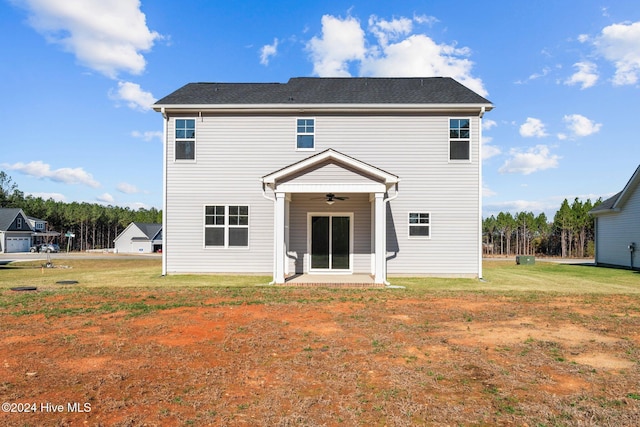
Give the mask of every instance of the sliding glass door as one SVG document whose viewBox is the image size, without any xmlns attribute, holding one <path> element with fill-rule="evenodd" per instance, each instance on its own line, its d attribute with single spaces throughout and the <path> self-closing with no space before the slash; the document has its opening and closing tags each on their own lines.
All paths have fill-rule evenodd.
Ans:
<svg viewBox="0 0 640 427">
<path fill-rule="evenodd" d="M 312 215 L 310 219 L 310 243 L 311 265 L 311 270 L 334 270 L 339 271 L 350 270 L 351 224 L 351 216 L 337 215 Z"/>
</svg>

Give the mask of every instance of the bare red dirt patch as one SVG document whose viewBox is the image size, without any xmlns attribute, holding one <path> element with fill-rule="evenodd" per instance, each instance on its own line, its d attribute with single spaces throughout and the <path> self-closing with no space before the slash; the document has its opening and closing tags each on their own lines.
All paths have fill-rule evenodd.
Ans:
<svg viewBox="0 0 640 427">
<path fill-rule="evenodd" d="M 428 294 L 423 298 L 392 290 L 333 290 L 288 288 L 259 291 L 202 289 L 114 291 L 100 294 L 89 291 L 40 294 L 27 302 L 12 304 L 11 295 L 5 293 L 0 314 L 0 396 L 9 406 L 0 415 L 2 426 L 46 425 L 428 425 L 639 425 L 640 421 L 639 316 L 625 316 L 621 307 L 640 307 L 637 297 L 605 297 L 586 303 L 564 297 L 533 299 L 472 294 L 448 295 Z"/>
</svg>

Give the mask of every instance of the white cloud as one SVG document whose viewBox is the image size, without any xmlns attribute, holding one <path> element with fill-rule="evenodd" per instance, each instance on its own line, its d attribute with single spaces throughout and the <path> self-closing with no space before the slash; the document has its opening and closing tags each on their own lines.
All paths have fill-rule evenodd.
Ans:
<svg viewBox="0 0 640 427">
<path fill-rule="evenodd" d="M 579 114 L 573 114 L 571 115 L 565 115 L 563 120 L 567 125 L 568 128 L 575 137 L 584 137 L 599 132 L 602 125 L 591 120 Z"/>
<path fill-rule="evenodd" d="M 545 126 L 540 119 L 528 117 L 525 123 L 520 126 L 519 132 L 521 136 L 526 137 L 537 137 L 539 138 L 548 136 L 545 129 Z"/>
<path fill-rule="evenodd" d="M 128 194 L 132 194 L 139 193 L 139 192 L 138 188 L 134 185 L 128 183 L 122 182 L 117 185 L 117 190 L 123 193 Z"/>
<path fill-rule="evenodd" d="M 278 40 L 277 38 L 274 38 L 274 41 L 272 45 L 265 45 L 261 48 L 260 63 L 265 66 L 269 64 L 269 59 L 277 54 Z"/>
<path fill-rule="evenodd" d="M 348 70 L 348 62 L 365 59 L 365 35 L 358 20 L 352 17 L 348 17 L 343 20 L 329 15 L 323 15 L 322 20 L 322 38 L 314 37 L 307 43 L 307 48 L 310 52 L 314 65 L 314 73 L 322 77 L 350 77 L 351 75 Z"/>
<path fill-rule="evenodd" d="M 109 95 L 111 99 L 126 102 L 128 107 L 135 110 L 144 111 L 151 110 L 152 106 L 156 101 L 156 100 L 150 92 L 146 92 L 141 89 L 140 85 L 133 83 L 120 81 L 118 84 L 118 89 L 114 94 L 113 90 Z"/>
<path fill-rule="evenodd" d="M 551 154 L 549 148 L 545 145 L 537 145 L 524 151 L 514 148 L 510 150 L 510 156 L 499 170 L 500 173 L 518 173 L 526 175 L 539 171 L 558 167 L 559 156 Z"/>
<path fill-rule="evenodd" d="M 4 167 L 10 170 L 18 171 L 27 175 L 42 179 L 46 178 L 56 182 L 60 182 L 68 184 L 81 184 L 96 188 L 100 186 L 100 183 L 94 180 L 92 175 L 80 167 L 76 168 L 63 168 L 52 170 L 50 165 L 39 161 L 33 161 L 28 163 L 19 162 L 14 164 L 3 164 Z"/>
<path fill-rule="evenodd" d="M 636 84 L 640 76 L 640 21 L 629 24 L 615 24 L 605 27 L 602 31 L 600 35 L 595 38 L 594 43 L 598 52 L 606 59 L 614 64 L 616 71 L 612 81 L 615 86 Z"/>
<path fill-rule="evenodd" d="M 542 71 L 539 73 L 535 73 L 530 75 L 528 79 L 529 80 L 536 80 L 538 79 L 546 76 L 550 73 L 551 69 L 552 68 L 546 67 L 544 67 Z"/>
<path fill-rule="evenodd" d="M 492 215 L 496 216 L 501 212 L 508 212 L 512 214 L 520 212 L 533 212 L 537 214 L 544 212 L 547 217 L 552 219 L 555 211 L 559 207 L 559 203 L 555 201 L 545 200 L 527 200 L 520 199 L 488 204 L 483 204 L 483 215 L 485 218 Z"/>
<path fill-rule="evenodd" d="M 439 21 L 436 17 L 425 15 L 414 15 L 413 19 L 416 23 L 421 24 L 425 24 L 431 26 Z"/>
<path fill-rule="evenodd" d="M 101 195 L 96 197 L 96 201 L 97 199 L 98 201 L 110 204 L 113 204 L 115 201 L 114 197 L 110 194 L 108 193 L 104 193 Z"/>
<path fill-rule="evenodd" d="M 482 122 L 482 129 L 485 130 L 489 130 L 492 128 L 497 126 L 497 122 L 493 121 L 495 120 L 488 119 L 484 119 Z"/>
<path fill-rule="evenodd" d="M 408 18 L 397 18 L 389 21 L 373 16 L 369 19 L 368 33 L 373 36 L 371 40 L 367 40 L 365 32 L 357 19 L 350 17 L 342 19 L 328 15 L 322 17 L 322 36 L 312 38 L 307 44 L 314 66 L 314 73 L 322 77 L 348 77 L 352 75 L 349 69 L 350 65 L 360 66 L 358 75 L 376 77 L 421 77 L 440 76 L 453 78 L 483 96 L 488 95 L 481 79 L 475 77 L 470 73 L 474 63 L 468 59 L 470 49 L 452 44 L 439 44 L 425 34 L 412 34 L 412 20 Z M 417 23 L 420 18 L 413 18 Z"/>
<path fill-rule="evenodd" d="M 497 193 L 486 186 L 483 186 L 482 191 L 482 197 L 491 197 L 497 195 Z"/>
<path fill-rule="evenodd" d="M 162 141 L 163 133 L 162 131 L 146 131 L 142 132 L 138 131 L 132 131 L 131 136 L 135 138 L 141 139 L 146 142 L 153 141 L 151 140 L 157 139 L 161 141 Z"/>
<path fill-rule="evenodd" d="M 52 199 L 55 201 L 62 202 L 66 202 L 66 196 L 60 193 L 55 193 L 35 192 L 30 192 L 26 195 L 32 196 L 36 198 L 42 198 L 43 200 L 47 200 Z"/>
<path fill-rule="evenodd" d="M 498 155 L 502 152 L 500 148 L 496 146 L 488 144 L 489 141 L 486 140 L 486 138 L 483 138 L 482 149 L 482 160 L 486 160 L 493 157 Z"/>
<path fill-rule="evenodd" d="M 573 65 L 579 70 L 564 82 L 566 85 L 570 85 L 581 84 L 581 89 L 588 88 L 594 86 L 597 81 L 599 77 L 596 64 L 588 61 L 579 62 Z"/>
<path fill-rule="evenodd" d="M 413 20 L 406 18 L 400 18 L 389 21 L 381 19 L 374 15 L 371 15 L 369 19 L 369 30 L 378 40 L 381 46 L 387 46 L 390 40 L 397 40 L 401 37 L 411 33 L 413 24 Z"/>
<path fill-rule="evenodd" d="M 152 49 L 155 40 L 162 38 L 157 32 L 149 30 L 146 24 L 146 16 L 140 9 L 140 0 L 22 0 L 17 3 L 23 5 L 29 12 L 29 24 L 46 38 L 48 42 L 62 46 L 64 50 L 74 54 L 80 63 L 111 78 L 115 78 L 122 71 L 134 74 L 141 74 L 147 65 L 142 53 Z"/>
</svg>

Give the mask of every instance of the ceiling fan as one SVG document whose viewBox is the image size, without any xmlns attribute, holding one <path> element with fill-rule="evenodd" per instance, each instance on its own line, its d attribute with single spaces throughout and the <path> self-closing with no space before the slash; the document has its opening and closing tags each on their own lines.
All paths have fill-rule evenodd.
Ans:
<svg viewBox="0 0 640 427">
<path fill-rule="evenodd" d="M 328 193 L 323 197 L 315 198 L 315 200 L 320 199 L 326 199 L 326 203 L 330 205 L 334 203 L 336 202 L 334 201 L 343 201 L 349 199 L 349 197 L 341 196 L 336 196 L 336 195 L 332 193 Z"/>
</svg>

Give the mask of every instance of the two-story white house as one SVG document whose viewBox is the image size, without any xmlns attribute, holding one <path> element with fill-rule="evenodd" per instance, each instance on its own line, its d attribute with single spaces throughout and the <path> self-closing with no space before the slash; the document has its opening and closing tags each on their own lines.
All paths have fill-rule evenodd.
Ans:
<svg viewBox="0 0 640 427">
<path fill-rule="evenodd" d="M 163 274 L 207 272 L 272 273 L 275 284 L 284 283 L 288 277 L 301 274 L 370 274 L 376 284 L 386 283 L 387 274 L 482 277 L 481 204 L 481 124 L 483 115 L 494 107 L 491 102 L 450 78 L 292 78 L 286 83 L 190 83 L 158 101 L 153 107 L 164 117 L 164 151 Z"/>
</svg>

